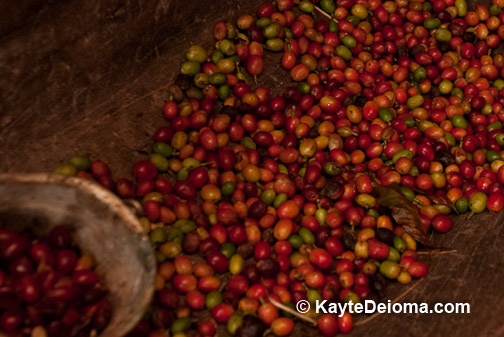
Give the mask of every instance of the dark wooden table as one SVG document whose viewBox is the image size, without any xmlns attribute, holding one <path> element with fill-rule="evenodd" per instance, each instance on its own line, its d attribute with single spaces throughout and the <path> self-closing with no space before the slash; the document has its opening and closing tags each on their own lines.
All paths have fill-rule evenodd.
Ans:
<svg viewBox="0 0 504 337">
<path fill-rule="evenodd" d="M 75 154 L 81 153 L 107 161 L 117 176 L 130 176 L 131 164 L 144 157 L 151 144 L 151 136 L 158 126 L 164 124 L 160 109 L 167 98 L 166 89 L 179 69 L 184 52 L 193 42 L 211 48 L 211 28 L 217 20 L 234 19 L 241 14 L 253 12 L 261 2 L 239 0 L 235 1 L 215 0 L 206 2 L 190 0 L 131 1 L 117 0 L 62 1 L 20 0 L 15 3 L 4 0 L 0 3 L 0 114 L 0 172 L 25 172 L 48 171 Z M 404 298 L 403 302 L 467 302 L 471 304 L 471 313 L 463 315 L 428 315 L 383 314 L 365 325 L 355 329 L 351 336 L 504 336 L 504 325 L 501 317 L 504 313 L 504 256 L 501 245 L 504 241 L 503 214 L 487 214 L 471 217 L 458 217 L 451 233 L 431 236 L 434 242 L 458 251 L 453 254 L 422 258 L 432 269 L 423 282 Z M 260 77 L 260 84 L 274 84 L 277 93 L 289 82 L 284 71 L 269 71 Z M 277 69 L 279 55 L 268 56 L 265 69 Z M 393 285 L 387 297 L 392 299 L 409 287 Z M 317 335 L 300 325 L 296 335 Z"/>
</svg>

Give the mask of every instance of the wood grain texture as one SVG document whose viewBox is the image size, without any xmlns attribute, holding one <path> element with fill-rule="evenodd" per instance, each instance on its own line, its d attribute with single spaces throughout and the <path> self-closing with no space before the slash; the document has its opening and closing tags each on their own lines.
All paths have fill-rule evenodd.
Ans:
<svg viewBox="0 0 504 337">
<path fill-rule="evenodd" d="M 41 171 L 50 169 L 58 162 L 62 162 L 74 153 L 86 153 L 109 162 L 119 174 L 130 174 L 124 163 L 140 158 L 136 151 L 150 146 L 150 137 L 158 126 L 163 124 L 160 108 L 167 97 L 165 90 L 177 73 L 185 51 L 191 43 L 199 43 L 211 48 L 211 41 L 208 37 L 213 27 L 206 24 L 208 14 L 213 13 L 211 22 L 220 19 L 237 17 L 239 13 L 250 11 L 257 5 L 244 1 L 236 1 L 236 8 L 228 6 L 221 10 L 224 1 L 213 2 L 203 7 L 198 1 L 123 1 L 107 0 L 103 1 L 67 1 L 57 5 L 48 3 L 31 15 L 25 15 L 26 24 L 19 29 L 9 33 L 0 39 L 0 137 L 0 171 Z M 29 153 L 29 160 L 22 156 Z"/>
<path fill-rule="evenodd" d="M 6 19 L 0 21 L 0 172 L 27 172 L 48 171 L 75 154 L 86 154 L 103 159 L 110 164 L 117 177 L 130 174 L 132 163 L 145 157 L 143 152 L 151 146 L 151 136 L 158 126 L 166 124 L 161 117 L 161 107 L 167 97 L 166 88 L 177 73 L 185 51 L 192 42 L 211 48 L 211 28 L 218 19 L 235 19 L 239 14 L 254 12 L 260 2 L 240 0 L 236 1 L 215 0 L 204 3 L 192 0 L 118 0 L 60 1 L 20 0 L 14 5 L 6 0 L 0 0 L 0 10 Z M 504 327 L 500 317 L 504 311 L 504 291 L 501 285 L 504 277 L 504 259 L 500 245 L 504 242 L 503 215 L 483 214 L 470 219 L 459 217 L 453 230 L 445 235 L 433 235 L 432 241 L 458 251 L 454 254 L 422 258 L 432 269 L 420 286 L 405 298 L 403 302 L 467 302 L 471 304 L 471 315 L 381 315 L 365 326 L 356 328 L 350 336 L 504 336 Z M 260 76 L 260 84 L 269 84 L 278 94 L 288 82 L 286 72 L 278 70 L 279 54 L 266 57 L 267 73 Z M 316 336 L 316 332 L 298 324 L 295 335 Z M 408 287 L 393 284 L 387 297 L 392 299 Z"/>
</svg>

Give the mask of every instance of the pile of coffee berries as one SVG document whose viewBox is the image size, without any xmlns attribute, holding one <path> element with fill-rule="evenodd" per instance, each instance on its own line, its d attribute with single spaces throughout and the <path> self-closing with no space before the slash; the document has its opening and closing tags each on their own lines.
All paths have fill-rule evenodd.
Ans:
<svg viewBox="0 0 504 337">
<path fill-rule="evenodd" d="M 277 336 L 291 335 L 296 319 L 315 321 L 322 336 L 352 331 L 352 316 L 315 315 L 291 316 L 291 309 L 300 300 L 358 301 L 383 297 L 389 279 L 405 285 L 428 274 L 428 267 L 418 260 L 418 250 L 435 246 L 425 235 L 432 229 L 442 234 L 454 226 L 449 213 L 477 213 L 503 210 L 504 159 L 504 56 L 495 50 L 504 38 L 504 0 L 495 0 L 489 9 L 481 5 L 470 11 L 465 0 L 407 1 L 358 0 L 278 1 L 261 5 L 254 15 L 244 14 L 232 22 L 216 22 L 213 31 L 215 46 L 211 52 L 198 45 L 190 46 L 161 113 L 167 122 L 155 131 L 151 156 L 133 166 L 133 179 L 113 179 L 106 163 L 76 156 L 56 172 L 94 179 L 123 197 L 141 199 L 145 215 L 141 221 L 155 248 L 159 263 L 152 309 L 129 336 L 202 336 L 222 335 L 220 328 L 235 336 L 260 336 L 267 331 Z M 286 71 L 293 81 L 284 89 L 262 83 L 265 53 L 278 53 L 279 65 L 270 72 Z"/>
<path fill-rule="evenodd" d="M 94 263 L 90 255 L 82 254 L 75 245 L 67 228 L 61 225 L 53 228 L 47 237 L 41 238 L 0 227 L 0 331 L 11 337 L 25 336 L 36 337 L 54 336 L 59 337 L 86 337 L 96 335 L 107 326 L 111 315 L 111 307 L 106 297 L 107 292 L 93 268 Z"/>
</svg>

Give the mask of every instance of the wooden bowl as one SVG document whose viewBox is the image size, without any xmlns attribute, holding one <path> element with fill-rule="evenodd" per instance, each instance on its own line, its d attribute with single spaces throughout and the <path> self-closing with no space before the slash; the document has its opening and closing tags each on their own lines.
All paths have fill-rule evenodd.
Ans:
<svg viewBox="0 0 504 337">
<path fill-rule="evenodd" d="M 30 231 L 38 235 L 46 235 L 55 225 L 65 225 L 69 227 L 77 244 L 86 252 L 92 255 L 96 261 L 96 269 L 109 291 L 109 297 L 112 307 L 112 316 L 109 324 L 99 337 L 120 337 L 128 333 L 142 317 L 147 306 L 151 301 L 154 289 L 154 280 L 156 268 L 154 255 L 150 243 L 134 213 L 116 196 L 96 183 L 82 179 L 51 174 L 0 174 L 0 226 L 11 228 L 21 231 Z"/>
</svg>

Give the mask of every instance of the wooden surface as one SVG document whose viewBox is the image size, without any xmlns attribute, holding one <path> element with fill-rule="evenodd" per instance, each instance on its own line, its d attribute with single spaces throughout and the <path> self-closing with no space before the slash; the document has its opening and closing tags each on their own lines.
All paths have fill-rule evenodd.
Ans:
<svg viewBox="0 0 504 337">
<path fill-rule="evenodd" d="M 185 50 L 193 43 L 212 46 L 211 29 L 216 20 L 236 18 L 239 14 L 254 12 L 260 3 L 242 0 L 236 1 L 215 0 L 207 2 L 185 0 L 135 1 L 115 0 L 63 1 L 19 0 L 15 6 L 9 1 L 0 0 L 0 11 L 3 17 L 0 21 L 0 172 L 27 172 L 48 171 L 75 154 L 87 154 L 104 160 L 110 164 L 116 176 L 129 176 L 132 164 L 137 160 L 145 158 L 144 153 L 151 145 L 151 136 L 157 127 L 165 124 L 160 111 L 166 96 L 166 88 L 178 72 Z M 500 316 L 504 313 L 504 290 L 502 286 L 504 275 L 504 258 L 501 246 L 504 242 L 503 215 L 484 214 L 470 219 L 463 217 L 457 219 L 454 229 L 449 234 L 433 235 L 432 241 L 458 251 L 454 254 L 422 258 L 431 268 L 430 273 L 417 288 L 404 298 L 404 302 L 467 302 L 471 304 L 471 313 L 466 315 L 428 315 L 382 314 L 364 326 L 355 329 L 351 336 L 504 336 L 504 325 Z M 278 55 L 267 58 L 265 69 L 271 69 L 259 78 L 261 85 L 275 83 L 275 90 L 279 93 L 288 81 L 285 72 L 277 71 Z M 408 286 L 392 285 L 386 297 L 392 299 L 405 290 Z M 316 335 L 300 326 L 296 335 Z"/>
</svg>

